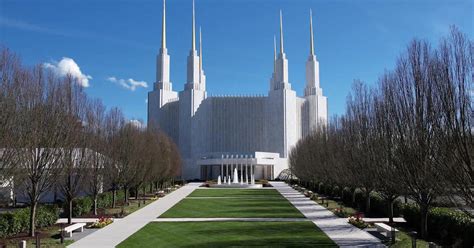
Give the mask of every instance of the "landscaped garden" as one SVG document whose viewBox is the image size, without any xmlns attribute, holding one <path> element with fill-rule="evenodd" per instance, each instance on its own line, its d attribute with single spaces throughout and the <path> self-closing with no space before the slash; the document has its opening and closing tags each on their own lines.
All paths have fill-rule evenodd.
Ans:
<svg viewBox="0 0 474 248">
<path fill-rule="evenodd" d="M 218 247 L 240 246 L 293 247 L 312 247 L 317 246 L 336 247 L 335 243 L 315 225 L 309 221 L 287 200 L 276 190 L 271 189 L 198 189 L 159 217 L 164 218 L 218 218 L 222 217 L 233 218 L 301 218 L 301 221 L 286 222 L 282 221 L 263 221 L 259 222 L 231 221 L 219 222 L 215 221 L 197 222 L 190 221 L 182 222 L 152 222 L 147 225 L 121 243 L 118 247 L 201 247 L 205 246 Z"/>
</svg>

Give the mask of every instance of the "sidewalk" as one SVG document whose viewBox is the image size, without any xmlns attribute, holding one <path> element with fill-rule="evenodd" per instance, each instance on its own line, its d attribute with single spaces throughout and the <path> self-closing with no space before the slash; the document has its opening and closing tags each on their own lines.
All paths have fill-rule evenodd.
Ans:
<svg viewBox="0 0 474 248">
<path fill-rule="evenodd" d="M 340 247 L 385 247 L 380 240 L 371 235 L 365 231 L 355 227 L 348 223 L 346 218 L 340 218 L 336 216 L 330 211 L 306 197 L 283 182 L 269 182 L 276 189 L 301 212 L 324 232 L 330 238 Z"/>
<path fill-rule="evenodd" d="M 113 223 L 68 246 L 72 248 L 80 247 L 85 248 L 92 248 L 96 247 L 99 248 L 114 247 L 140 229 L 151 221 L 155 220 L 160 215 L 166 211 L 188 195 L 203 183 L 190 183 L 177 190 L 133 213 L 120 220 Z"/>
</svg>

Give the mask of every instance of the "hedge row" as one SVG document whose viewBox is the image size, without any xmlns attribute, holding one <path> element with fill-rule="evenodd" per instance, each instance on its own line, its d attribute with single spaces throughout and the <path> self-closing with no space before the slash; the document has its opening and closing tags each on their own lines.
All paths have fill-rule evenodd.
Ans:
<svg viewBox="0 0 474 248">
<path fill-rule="evenodd" d="M 435 240 L 440 244 L 445 246 L 460 247 L 474 247 L 474 223 L 469 215 L 462 212 L 447 208 L 435 207 L 430 209 L 428 216 L 428 232 L 431 238 Z M 421 216 L 419 207 L 415 204 L 404 204 L 397 199 L 394 203 L 394 216 L 398 216 L 402 215 L 406 220 L 408 225 L 415 228 L 420 234 Z M 355 202 L 352 206 L 352 195 L 350 191 L 346 189 L 342 191 L 342 200 L 345 206 L 351 206 L 364 210 L 366 202 L 365 195 L 361 190 L 356 190 Z M 303 186 L 315 192 L 333 197 L 341 197 L 341 191 L 339 187 L 333 187 L 329 185 L 321 185 L 321 187 L 315 184 L 294 181 L 292 183 L 302 183 Z M 371 216 L 388 216 L 388 207 L 386 202 L 376 193 L 370 194 L 371 202 Z"/>
<path fill-rule="evenodd" d="M 374 192 L 370 194 L 370 213 L 365 214 L 376 217 L 381 216 L 388 216 L 389 207 L 387 202 L 377 193 Z M 353 205 L 352 198 L 352 193 L 346 187 L 342 192 L 342 197 L 341 199 L 344 205 L 351 206 L 360 210 L 365 210 L 366 202 L 366 197 L 363 191 L 357 189 L 355 193 L 355 202 Z M 307 184 L 306 187 L 314 192 L 326 195 L 332 197 L 341 197 L 341 189 L 337 186 L 333 187 L 328 185 L 322 185 L 319 188 L 318 185 Z M 400 216 L 402 202 L 399 200 L 394 200 L 393 211 L 394 217 Z"/>
<path fill-rule="evenodd" d="M 474 247 L 474 223 L 468 215 L 462 212 L 450 209 L 436 207 L 431 209 L 428 214 L 428 232 L 431 238 L 439 241 L 443 245 L 458 247 Z M 418 232 L 420 231 L 421 221 L 420 208 L 415 204 L 404 204 L 402 208 L 402 214 L 409 225 L 416 228 Z"/>
<path fill-rule="evenodd" d="M 73 201 L 73 217 L 78 217 L 88 213 L 92 211 L 93 205 L 93 198 L 90 196 L 86 196 L 84 197 L 78 198 Z M 113 201 L 113 192 L 106 192 L 98 195 L 97 207 L 100 208 L 108 208 L 112 207 Z M 122 190 L 120 190 L 116 192 L 116 201 L 119 201 L 124 200 L 124 194 Z"/>
<path fill-rule="evenodd" d="M 2 238 L 15 235 L 19 233 L 24 232 L 29 230 L 30 208 L 21 208 L 13 211 L 0 214 L 0 236 Z M 39 206 L 37 209 L 36 218 L 36 222 L 35 224 L 37 228 L 50 226 L 54 224 L 58 220 L 59 214 L 59 209 L 54 206 Z"/>
</svg>

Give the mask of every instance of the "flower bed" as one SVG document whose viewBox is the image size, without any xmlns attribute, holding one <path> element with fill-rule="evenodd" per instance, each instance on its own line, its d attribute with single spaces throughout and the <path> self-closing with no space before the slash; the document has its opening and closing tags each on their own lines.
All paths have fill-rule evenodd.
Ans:
<svg viewBox="0 0 474 248">
<path fill-rule="evenodd" d="M 97 221 L 90 225 L 89 228 L 102 228 L 112 223 L 113 223 L 113 219 L 105 217 L 100 217 Z"/>
<path fill-rule="evenodd" d="M 343 209 L 345 208 L 340 207 L 342 208 L 335 208 L 333 211 L 334 214 L 339 217 L 344 218 L 346 218 L 350 215 Z"/>
<path fill-rule="evenodd" d="M 349 217 L 348 220 L 349 223 L 361 229 L 365 228 L 369 226 L 363 219 L 362 215 L 359 213 L 357 214 Z"/>
</svg>

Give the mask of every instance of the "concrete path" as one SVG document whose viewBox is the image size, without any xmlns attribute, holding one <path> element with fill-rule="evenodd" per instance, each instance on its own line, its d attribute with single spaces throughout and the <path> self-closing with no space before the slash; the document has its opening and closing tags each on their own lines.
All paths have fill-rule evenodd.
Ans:
<svg viewBox="0 0 474 248">
<path fill-rule="evenodd" d="M 73 232 L 72 237 L 65 237 L 65 240 L 70 240 L 77 241 L 90 235 L 95 232 L 99 230 L 100 229 L 88 228 L 84 228 L 83 232 Z"/>
<path fill-rule="evenodd" d="M 203 183 L 190 183 L 150 204 L 118 221 L 111 224 L 68 246 L 72 248 L 78 247 L 87 248 L 95 248 L 93 247 L 101 248 L 114 247 L 130 236 L 151 221 L 155 220 L 155 219 L 188 195 Z"/>
<path fill-rule="evenodd" d="M 306 197 L 283 182 L 269 182 L 276 189 L 296 207 L 303 215 L 314 223 L 340 247 L 385 247 L 381 242 L 381 241 L 368 233 L 355 227 L 348 223 L 346 218 L 340 218 L 336 216 L 330 211 Z"/>
<path fill-rule="evenodd" d="M 227 221 L 248 222 L 294 222 L 309 221 L 308 219 L 304 218 L 158 218 L 152 221 L 157 222 L 222 222 Z"/>
</svg>

